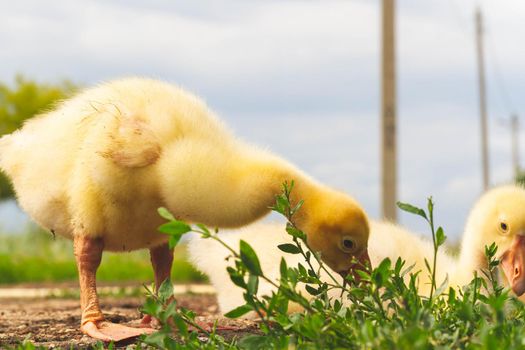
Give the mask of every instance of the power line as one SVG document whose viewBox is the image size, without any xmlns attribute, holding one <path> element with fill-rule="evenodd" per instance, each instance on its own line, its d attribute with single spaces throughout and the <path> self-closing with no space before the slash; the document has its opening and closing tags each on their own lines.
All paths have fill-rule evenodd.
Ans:
<svg viewBox="0 0 525 350">
<path fill-rule="evenodd" d="M 499 96 L 500 102 L 508 115 L 516 112 L 512 97 L 507 86 L 505 76 L 502 71 L 498 54 L 497 46 L 495 44 L 491 30 L 490 22 L 490 18 L 485 12 L 483 17 L 484 27 L 484 49 L 488 57 L 486 61 L 490 68 L 491 80 L 494 80 L 495 84 L 491 85 Z M 466 17 L 457 0 L 449 0 L 448 3 L 452 13 L 453 12 L 459 26 L 467 38 L 471 39 L 472 32 L 470 22 Z M 481 9 L 481 1 L 476 1 L 476 6 Z"/>
</svg>

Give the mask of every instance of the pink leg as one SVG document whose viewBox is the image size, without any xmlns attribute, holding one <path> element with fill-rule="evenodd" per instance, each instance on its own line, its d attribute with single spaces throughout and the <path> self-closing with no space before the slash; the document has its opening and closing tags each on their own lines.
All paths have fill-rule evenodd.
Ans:
<svg viewBox="0 0 525 350">
<path fill-rule="evenodd" d="M 152 266 L 154 271 L 155 285 L 155 291 L 156 293 L 165 280 L 170 277 L 173 261 L 173 251 L 169 248 L 168 244 L 164 244 L 150 249 L 150 255 Z M 157 323 L 150 315 L 145 315 L 141 322 L 141 326 L 152 327 Z M 213 324 L 197 322 L 201 327 L 207 330 L 211 330 Z M 225 326 L 217 326 L 217 330 L 236 330 L 236 328 Z"/>
<path fill-rule="evenodd" d="M 162 284 L 166 279 L 170 277 L 173 261 L 173 252 L 166 243 L 156 247 L 150 248 L 150 258 L 154 272 L 155 286 L 155 292 L 157 292 Z M 145 326 L 148 327 L 154 326 L 156 322 L 153 319 L 150 315 L 145 315 L 141 322 L 141 327 Z"/>
<path fill-rule="evenodd" d="M 155 330 L 147 329 L 137 329 L 105 321 L 102 313 L 100 309 L 96 287 L 96 272 L 100 264 L 104 244 L 102 238 L 89 238 L 79 235 L 74 237 L 74 251 L 79 274 L 80 294 L 82 314 L 81 329 L 84 333 L 96 339 L 108 342 L 113 341 L 117 342 L 123 340 L 139 336 L 139 335 L 152 332 Z"/>
<path fill-rule="evenodd" d="M 164 244 L 150 249 L 150 258 L 154 272 L 155 283 L 156 293 L 163 282 L 170 277 L 173 261 L 173 251 L 169 248 L 168 244 Z"/>
</svg>

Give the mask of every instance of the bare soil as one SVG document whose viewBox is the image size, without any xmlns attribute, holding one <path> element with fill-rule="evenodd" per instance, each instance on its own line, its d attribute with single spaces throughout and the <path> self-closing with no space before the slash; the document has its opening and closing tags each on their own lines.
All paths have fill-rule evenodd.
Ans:
<svg viewBox="0 0 525 350">
<path fill-rule="evenodd" d="M 44 346 L 48 348 L 81 349 L 88 349 L 97 342 L 79 332 L 80 318 L 80 310 L 79 301 L 75 299 L 39 299 L 0 299 L 0 349 L 16 345 L 26 339 L 30 340 L 36 345 Z M 235 329 L 217 332 L 228 339 L 242 336 L 246 334 L 257 332 L 257 325 L 253 322 L 242 320 L 230 320 L 219 316 L 216 298 L 212 295 L 180 295 L 176 298 L 181 306 L 196 311 L 199 321 L 211 323 L 217 321 L 219 326 L 227 326 Z M 141 318 L 140 308 L 145 299 L 137 297 L 118 298 L 114 297 L 103 297 L 101 301 L 101 307 L 108 320 L 115 323 L 132 324 Z M 126 344 L 117 344 L 117 348 Z"/>
</svg>

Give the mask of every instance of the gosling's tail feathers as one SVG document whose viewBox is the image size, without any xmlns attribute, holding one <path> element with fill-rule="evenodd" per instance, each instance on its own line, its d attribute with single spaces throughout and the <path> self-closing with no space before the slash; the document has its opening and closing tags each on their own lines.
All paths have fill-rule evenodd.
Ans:
<svg viewBox="0 0 525 350">
<path fill-rule="evenodd" d="M 226 259 L 231 253 L 218 242 L 212 239 L 206 239 L 199 236 L 193 236 L 188 243 L 188 249 L 190 261 L 194 264 L 195 267 L 209 277 L 210 282 L 216 291 L 220 312 L 225 313 L 243 304 L 243 299 L 242 290 L 233 285 L 226 270 L 227 266 L 232 264 Z M 234 243 L 231 240 L 241 240 L 238 236 L 234 237 L 229 237 L 228 244 Z M 233 245 L 235 250 L 238 245 Z"/>
</svg>

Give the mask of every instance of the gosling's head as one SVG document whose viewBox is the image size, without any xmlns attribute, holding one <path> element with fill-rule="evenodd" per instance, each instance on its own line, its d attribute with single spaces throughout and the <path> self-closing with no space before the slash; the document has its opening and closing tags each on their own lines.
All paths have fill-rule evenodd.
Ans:
<svg viewBox="0 0 525 350">
<path fill-rule="evenodd" d="M 296 223 L 307 235 L 307 241 L 312 250 L 320 252 L 322 260 L 332 269 L 343 276 L 352 273 L 358 279 L 356 270 L 370 265 L 370 261 L 367 248 L 369 235 L 369 224 L 367 216 L 364 211 L 356 201 L 342 193 L 333 192 L 329 195 L 325 194 L 305 203 L 302 210 L 303 214 Z"/>
<path fill-rule="evenodd" d="M 470 237 L 464 241 L 463 249 L 477 249 L 477 255 L 484 260 L 484 247 L 496 242 L 498 249 L 500 265 L 510 286 L 516 295 L 521 296 L 525 291 L 525 190 L 518 186 L 503 186 L 494 189 L 483 195 L 474 207 L 467 223 L 465 238 Z"/>
</svg>

